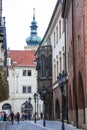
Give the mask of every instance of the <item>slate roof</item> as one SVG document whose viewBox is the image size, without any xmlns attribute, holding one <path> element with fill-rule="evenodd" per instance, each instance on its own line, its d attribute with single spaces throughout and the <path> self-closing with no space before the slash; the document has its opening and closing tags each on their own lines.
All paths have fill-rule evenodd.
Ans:
<svg viewBox="0 0 87 130">
<path fill-rule="evenodd" d="M 12 62 L 11 66 L 23 66 L 21 67 L 26 66 L 36 66 L 35 61 L 34 63 L 35 59 L 35 51 L 33 50 L 10 50 L 8 56 L 9 57 L 11 58 L 11 64 Z"/>
</svg>

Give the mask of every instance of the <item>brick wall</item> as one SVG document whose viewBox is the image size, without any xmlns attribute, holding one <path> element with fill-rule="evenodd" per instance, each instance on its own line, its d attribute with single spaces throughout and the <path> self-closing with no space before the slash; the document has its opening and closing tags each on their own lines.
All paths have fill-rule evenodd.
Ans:
<svg viewBox="0 0 87 130">
<path fill-rule="evenodd" d="M 86 96 L 85 94 L 85 99 L 87 99 L 87 0 L 83 0 L 84 2 L 83 14 L 84 26 L 84 41 L 85 45 L 84 49 L 85 53 L 85 69 L 86 67 L 85 74 L 85 78 L 86 76 L 84 83 L 85 81 L 85 85 L 86 89 L 85 87 Z M 85 100 L 86 102 L 86 108 L 87 106 L 87 100 Z"/>
<path fill-rule="evenodd" d="M 85 99 L 84 101 L 84 98 L 86 94 L 85 92 L 86 88 L 87 81 L 86 78 L 87 69 L 86 68 L 86 55 L 87 47 L 86 43 L 87 39 L 87 25 L 86 27 L 87 21 L 87 1 L 85 0 L 79 0 L 77 3 L 76 0 L 73 0 L 74 3 L 73 8 L 73 29 L 72 26 L 72 4 L 70 7 L 68 11 L 67 24 L 67 42 L 68 48 L 69 70 L 69 87 L 68 91 L 69 93 L 71 88 L 71 94 L 72 98 L 70 100 L 72 99 L 72 107 L 69 107 L 69 112 L 72 108 L 72 111 L 75 110 L 76 107 L 75 102 L 75 94 L 73 88 L 73 86 L 76 80 L 76 90 L 77 98 L 78 114 L 78 121 L 80 124 L 84 123 L 84 114 L 85 108 L 87 103 Z M 74 45 L 74 50 L 75 66 L 75 81 L 73 81 L 74 72 L 73 63 L 73 54 L 72 56 L 73 50 L 73 43 Z M 74 36 L 72 36 L 72 29 L 74 32 Z M 76 115 L 73 115 L 73 120 L 75 116 Z M 71 101 L 68 102 L 71 103 Z M 68 105 L 71 106 L 71 104 Z"/>
</svg>

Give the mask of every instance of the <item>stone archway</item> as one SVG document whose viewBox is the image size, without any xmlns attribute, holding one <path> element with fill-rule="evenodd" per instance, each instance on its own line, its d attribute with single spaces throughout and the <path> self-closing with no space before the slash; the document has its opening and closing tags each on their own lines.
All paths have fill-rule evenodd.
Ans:
<svg viewBox="0 0 87 130">
<path fill-rule="evenodd" d="M 63 107 L 64 113 L 63 112 L 64 116 L 65 121 L 67 119 L 67 115 L 66 102 L 66 96 L 64 94 L 63 97 L 64 109 Z"/>
<path fill-rule="evenodd" d="M 55 109 L 56 115 L 56 119 L 60 119 L 60 111 L 59 102 L 57 98 L 56 100 Z"/>
<path fill-rule="evenodd" d="M 11 108 L 12 108 L 10 104 L 8 103 L 6 103 L 2 105 L 2 110 L 10 110 L 11 112 Z"/>
<path fill-rule="evenodd" d="M 12 109 L 11 105 L 8 103 L 6 103 L 2 105 L 2 111 L 6 112 L 7 115 L 9 115 Z"/>
<path fill-rule="evenodd" d="M 28 119 L 29 118 L 32 116 L 33 112 L 33 108 L 32 104 L 27 101 L 23 103 L 21 107 L 21 111 L 22 115 L 26 115 Z"/>
<path fill-rule="evenodd" d="M 69 115 L 68 113 L 69 117 L 69 122 L 71 123 L 73 120 L 73 112 L 72 99 L 72 89 L 70 85 L 69 87 L 69 93 L 68 97 L 69 95 L 68 104 L 68 109 Z"/>
<path fill-rule="evenodd" d="M 79 124 L 84 124 L 85 122 L 85 109 L 84 100 L 84 96 L 83 83 L 82 76 L 80 72 L 79 73 L 79 77 L 78 82 L 79 80 L 78 85 L 78 120 Z"/>
</svg>

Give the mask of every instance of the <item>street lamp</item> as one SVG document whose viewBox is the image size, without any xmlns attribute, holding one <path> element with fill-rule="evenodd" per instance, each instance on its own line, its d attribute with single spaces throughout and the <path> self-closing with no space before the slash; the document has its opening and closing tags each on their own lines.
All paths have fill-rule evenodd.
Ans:
<svg viewBox="0 0 87 130">
<path fill-rule="evenodd" d="M 57 77 L 58 84 L 61 90 L 62 98 L 62 130 L 65 130 L 64 121 L 64 102 L 63 98 L 64 94 L 63 96 L 64 92 L 64 85 L 66 84 L 67 80 L 67 74 L 63 71 L 63 72 L 58 74 L 60 75 Z"/>
<path fill-rule="evenodd" d="M 29 116 L 28 114 L 29 118 L 29 122 L 30 121 L 30 117 L 31 115 L 30 110 L 31 112 L 30 107 L 31 97 L 28 98 L 29 104 Z"/>
<path fill-rule="evenodd" d="M 43 101 L 43 116 L 44 114 L 43 122 L 43 126 L 46 126 L 45 117 L 45 99 L 46 93 L 47 91 L 45 87 L 44 86 L 41 92 L 41 97 Z"/>
<path fill-rule="evenodd" d="M 39 101 L 38 103 L 39 98 L 38 97 L 38 92 L 37 95 L 37 119 L 38 117 L 38 105 Z"/>
<path fill-rule="evenodd" d="M 17 80 L 17 84 L 16 93 L 18 93 L 18 75 L 16 76 Z"/>
<path fill-rule="evenodd" d="M 34 93 L 33 97 L 34 95 L 35 107 L 35 124 L 36 122 L 36 103 L 37 93 Z"/>
</svg>

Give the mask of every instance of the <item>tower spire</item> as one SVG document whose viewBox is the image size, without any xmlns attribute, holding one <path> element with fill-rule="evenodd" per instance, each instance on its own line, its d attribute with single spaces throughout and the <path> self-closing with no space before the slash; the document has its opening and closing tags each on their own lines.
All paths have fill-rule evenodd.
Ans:
<svg viewBox="0 0 87 130">
<path fill-rule="evenodd" d="M 38 29 L 37 23 L 35 19 L 35 8 L 33 8 L 33 20 L 32 20 L 30 28 L 31 28 L 30 33 L 30 35 L 26 40 L 27 45 L 34 46 L 38 46 L 41 40 L 42 39 L 38 36 L 37 35 L 37 27 Z"/>
<path fill-rule="evenodd" d="M 35 8 L 33 8 L 33 20 L 35 20 Z"/>
</svg>

